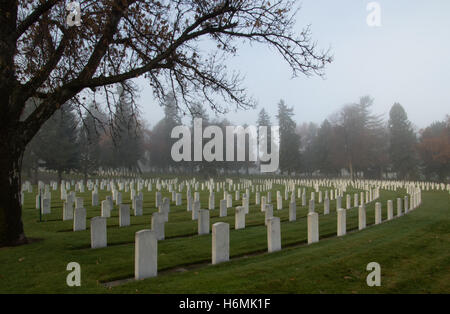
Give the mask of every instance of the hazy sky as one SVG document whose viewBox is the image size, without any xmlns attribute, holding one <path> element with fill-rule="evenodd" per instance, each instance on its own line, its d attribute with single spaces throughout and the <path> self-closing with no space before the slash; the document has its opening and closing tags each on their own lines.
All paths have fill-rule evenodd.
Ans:
<svg viewBox="0 0 450 314">
<path fill-rule="evenodd" d="M 229 70 L 238 70 L 246 76 L 245 85 L 248 91 L 258 102 L 258 109 L 234 112 L 225 115 L 231 122 L 254 124 L 259 110 L 263 107 L 268 111 L 274 123 L 279 100 L 284 99 L 287 104 L 294 107 L 295 119 L 296 123 L 309 122 L 320 123 L 327 117 L 338 111 L 344 104 L 358 101 L 360 96 L 371 95 L 375 100 L 373 110 L 387 119 L 390 108 L 395 101 L 401 103 L 407 112 L 409 118 L 419 129 L 435 121 L 444 119 L 445 115 L 450 113 L 450 0 L 377 0 L 381 8 L 381 27 L 369 27 L 365 19 L 370 12 L 365 9 L 370 0 L 303 0 L 301 9 L 297 17 L 296 30 L 300 31 L 306 24 L 311 24 L 312 36 L 320 48 L 326 49 L 330 48 L 335 60 L 325 68 L 326 78 L 302 76 L 291 80 L 291 70 L 278 54 L 261 45 L 242 47 L 237 56 L 230 59 L 228 63 Z M 140 79 L 139 84 L 142 90 L 140 102 L 145 119 L 153 126 L 163 117 L 163 111 L 153 99 L 150 87 L 146 87 L 144 81 Z"/>
</svg>

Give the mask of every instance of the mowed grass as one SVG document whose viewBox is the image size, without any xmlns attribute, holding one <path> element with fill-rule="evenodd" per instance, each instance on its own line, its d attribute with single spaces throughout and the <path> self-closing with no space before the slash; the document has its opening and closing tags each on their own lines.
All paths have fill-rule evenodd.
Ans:
<svg viewBox="0 0 450 314">
<path fill-rule="evenodd" d="M 358 231 L 358 210 L 354 207 L 347 212 L 347 236 L 336 238 L 336 202 L 330 201 L 330 215 L 323 215 L 323 203 L 318 205 L 316 193 L 316 210 L 319 214 L 320 243 L 307 245 L 307 207 L 301 207 L 301 201 L 297 199 L 297 222 L 288 222 L 288 201 L 283 201 L 283 210 L 276 210 L 276 190 L 280 190 L 284 197 L 284 187 L 274 185 L 272 192 L 273 215 L 281 218 L 282 251 L 267 254 L 267 236 L 264 217 L 251 192 L 250 211 L 246 218 L 246 229 L 234 231 L 234 209 L 229 208 L 227 217 L 219 217 L 219 200 L 223 198 L 223 191 L 215 194 L 216 209 L 211 212 L 211 224 L 221 221 L 230 223 L 230 262 L 211 266 L 211 235 L 197 236 L 197 221 L 192 221 L 190 212 L 186 212 L 186 192 L 182 191 L 183 205 L 176 206 L 171 202 L 169 221 L 166 225 L 166 239 L 158 242 L 158 277 L 135 281 L 108 288 L 102 283 L 134 277 L 134 239 L 136 230 L 151 229 L 151 214 L 156 211 L 154 202 L 155 192 L 144 191 L 144 216 L 131 216 L 131 226 L 119 228 L 117 205 L 108 221 L 108 248 L 90 249 L 89 219 L 100 215 L 100 206 L 90 207 L 91 192 L 79 193 L 87 209 L 87 231 L 72 232 L 72 221 L 62 221 L 62 204 L 59 191 L 52 191 L 52 213 L 43 217 L 43 221 L 39 222 L 39 214 L 35 207 L 35 193 L 26 193 L 23 214 L 25 232 L 32 242 L 25 246 L 0 248 L 0 293 L 450 293 L 450 198 L 447 192 L 422 191 L 422 206 L 401 217 L 387 222 L 387 200 L 394 200 L 394 214 L 396 215 L 396 198 L 406 196 L 406 190 L 391 191 L 381 190 L 383 224 L 374 226 L 374 202 L 366 204 L 368 229 Z M 369 262 L 378 262 L 381 267 L 381 287 L 368 287 L 366 283 L 367 272 L 366 267 Z M 81 287 L 68 287 L 65 280 L 69 272 L 65 269 L 69 262 L 78 262 L 81 266 Z M 207 208 L 208 192 L 200 192 L 201 208 Z M 123 192 L 123 203 L 130 203 L 129 193 Z M 100 191 L 100 201 L 110 192 Z M 241 201 L 235 201 L 233 192 L 233 206 L 241 205 Z M 170 193 L 163 191 L 163 197 L 170 197 Z M 352 196 L 360 190 L 348 191 Z M 308 200 L 312 190 L 307 188 Z M 342 206 L 346 204 L 344 194 Z"/>
</svg>

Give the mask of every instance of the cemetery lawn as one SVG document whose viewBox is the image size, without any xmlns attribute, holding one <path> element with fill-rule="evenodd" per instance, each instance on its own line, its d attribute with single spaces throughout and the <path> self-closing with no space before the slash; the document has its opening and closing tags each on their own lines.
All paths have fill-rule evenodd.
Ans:
<svg viewBox="0 0 450 314">
<path fill-rule="evenodd" d="M 367 228 L 358 232 L 358 211 L 354 207 L 347 212 L 347 235 L 336 238 L 336 201 L 330 201 L 330 215 L 323 216 L 323 204 L 316 203 L 316 210 L 319 214 L 320 242 L 306 246 L 307 234 L 306 215 L 308 207 L 301 207 L 301 201 L 297 200 L 297 222 L 288 222 L 288 201 L 283 201 L 283 210 L 276 210 L 276 189 L 281 190 L 284 196 L 283 187 L 274 185 L 272 200 L 274 215 L 281 218 L 282 251 L 267 254 L 267 240 L 264 216 L 251 193 L 250 212 L 246 217 L 246 229 L 234 231 L 234 210 L 228 208 L 228 217 L 218 218 L 219 202 L 224 193 L 216 192 L 216 209 L 211 212 L 211 224 L 221 221 L 230 223 L 230 262 L 211 266 L 211 235 L 197 236 L 197 222 L 191 220 L 191 213 L 186 211 L 186 193 L 183 191 L 183 206 L 175 206 L 171 202 L 169 220 L 166 226 L 166 240 L 158 242 L 158 276 L 140 281 L 131 281 L 112 287 L 106 287 L 104 283 L 134 277 L 134 236 L 137 231 L 151 228 L 151 213 L 156 211 L 154 203 L 155 192 L 144 191 L 144 215 L 139 217 L 131 216 L 131 226 L 119 228 L 117 206 L 112 212 L 112 218 L 108 218 L 108 248 L 90 249 L 89 219 L 100 215 L 100 206 L 90 207 L 90 190 L 76 195 L 83 197 L 88 219 L 86 231 L 72 232 L 72 221 L 62 221 L 62 205 L 58 191 L 52 191 L 52 213 L 46 216 L 39 222 L 39 214 L 35 207 L 35 193 L 25 193 L 23 216 L 25 231 L 32 243 L 23 246 L 0 248 L 0 293 L 450 293 L 450 198 L 448 192 L 422 191 L 422 206 L 401 217 L 386 222 L 386 200 L 394 200 L 394 215 L 396 215 L 396 198 L 406 195 L 405 190 L 391 191 L 381 190 L 382 224 L 374 226 L 374 202 L 367 204 Z M 70 287 L 66 286 L 67 266 L 68 262 L 78 262 L 81 266 L 81 287 Z M 369 262 L 378 262 L 381 267 L 381 287 L 368 287 L 366 283 L 367 272 L 366 267 Z M 201 192 L 202 208 L 206 208 L 207 192 Z M 124 203 L 130 203 L 129 193 L 124 193 Z M 100 191 L 100 200 L 105 199 L 106 191 Z M 233 200 L 233 207 L 242 203 Z M 163 198 L 170 194 L 163 192 Z"/>
</svg>

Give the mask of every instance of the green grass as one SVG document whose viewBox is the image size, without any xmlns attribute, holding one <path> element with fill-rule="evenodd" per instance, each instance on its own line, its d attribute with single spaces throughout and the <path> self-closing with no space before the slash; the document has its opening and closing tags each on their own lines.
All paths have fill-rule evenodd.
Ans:
<svg viewBox="0 0 450 314">
<path fill-rule="evenodd" d="M 218 218 L 218 206 L 224 192 L 215 193 L 216 209 L 211 212 L 211 224 L 220 221 L 230 223 L 230 262 L 211 266 L 211 235 L 197 236 L 197 222 L 191 220 L 191 213 L 186 211 L 186 195 L 183 191 L 183 205 L 177 207 L 172 204 L 166 229 L 166 240 L 158 242 L 158 276 L 141 281 L 134 281 L 110 288 L 105 287 L 102 283 L 134 277 L 134 232 L 151 227 L 151 214 L 156 210 L 154 204 L 154 192 L 144 192 L 144 216 L 131 217 L 131 226 L 119 228 L 117 206 L 108 222 L 108 248 L 90 249 L 90 233 L 88 220 L 86 231 L 72 232 L 72 221 L 62 221 L 62 204 L 59 200 L 59 191 L 52 191 L 52 214 L 44 216 L 44 222 L 38 222 L 39 215 L 35 207 L 35 193 L 26 193 L 23 216 L 26 235 L 35 241 L 25 246 L 0 248 L 0 293 L 286 293 L 450 293 L 450 202 L 449 193 L 422 191 L 422 206 L 399 218 L 374 226 L 374 202 L 367 205 L 367 229 L 358 232 L 358 211 L 354 208 L 347 212 L 347 231 L 354 230 L 343 237 L 336 238 L 336 222 L 335 201 L 330 202 L 330 215 L 323 216 L 323 204 L 316 204 L 316 211 L 321 214 L 319 218 L 320 242 L 312 245 L 306 245 L 307 236 L 306 219 L 307 207 L 300 207 L 301 202 L 297 199 L 297 222 L 288 222 L 288 201 L 283 202 L 284 210 L 276 211 L 276 189 L 284 192 L 282 186 L 274 186 L 272 193 L 273 214 L 281 218 L 282 251 L 267 254 L 267 240 L 264 215 L 254 203 L 254 194 L 251 195 L 250 212 L 246 217 L 246 229 L 234 231 L 234 210 L 228 209 L 228 217 Z M 366 283 L 366 265 L 373 261 L 381 264 L 381 287 L 368 287 Z M 67 264 L 73 261 L 81 264 L 81 287 L 70 287 L 66 286 Z M 386 202 L 406 194 L 405 189 L 396 192 L 381 190 L 383 222 L 386 218 Z M 78 196 L 84 197 L 88 219 L 100 215 L 100 206 L 90 207 L 90 190 Z M 202 208 L 207 208 L 207 192 L 201 192 Z M 123 193 L 123 203 L 130 203 L 129 193 Z M 100 200 L 105 199 L 106 191 L 100 191 Z M 163 197 L 169 197 L 169 193 L 163 191 Z M 233 201 L 234 207 L 242 202 Z M 396 214 L 396 201 L 394 201 L 394 214 Z M 348 192 L 353 196 L 357 190 Z M 306 191 L 309 198 L 311 189 Z"/>
</svg>

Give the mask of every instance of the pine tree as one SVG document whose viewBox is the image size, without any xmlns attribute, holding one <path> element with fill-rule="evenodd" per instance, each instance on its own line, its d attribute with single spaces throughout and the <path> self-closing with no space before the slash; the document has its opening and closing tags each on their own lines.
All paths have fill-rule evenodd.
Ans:
<svg viewBox="0 0 450 314">
<path fill-rule="evenodd" d="M 403 107 L 399 103 L 395 103 L 390 110 L 390 118 L 388 123 L 389 135 L 389 152 L 392 168 L 397 174 L 398 178 L 404 179 L 409 178 L 416 173 L 417 163 L 415 148 L 416 142 L 416 137 L 406 113 Z"/>
<path fill-rule="evenodd" d="M 292 118 L 294 114 L 293 113 L 293 108 L 287 107 L 283 100 L 280 100 L 278 107 L 278 112 L 277 117 L 279 125 L 280 135 L 279 153 L 280 155 L 279 163 L 281 172 L 286 172 L 290 173 L 296 171 L 300 169 L 300 138 L 296 132 L 296 124 Z"/>
<path fill-rule="evenodd" d="M 164 104 L 164 118 L 157 123 L 153 129 L 152 133 L 152 137 L 150 141 L 151 150 L 150 151 L 150 158 L 152 166 L 163 170 L 168 171 L 170 167 L 180 166 L 181 164 L 174 162 L 171 157 L 171 148 L 177 139 L 172 139 L 171 136 L 172 129 L 176 126 L 181 124 L 181 117 L 172 94 L 166 97 Z"/>
<path fill-rule="evenodd" d="M 321 125 L 317 132 L 317 136 L 315 137 L 311 146 L 311 154 L 312 156 L 311 161 L 313 168 L 319 170 L 323 174 L 329 175 L 336 171 L 336 163 L 333 159 L 333 137 L 334 139 L 333 131 L 333 127 L 326 118 Z"/>
<path fill-rule="evenodd" d="M 370 109 L 373 104 L 373 99 L 369 96 L 360 97 L 359 103 L 353 103 L 344 106 L 340 112 L 338 122 L 335 128 L 336 136 L 335 138 L 342 152 L 335 155 L 343 155 L 337 159 L 342 159 L 341 168 L 347 168 L 350 174 L 351 180 L 359 172 L 363 172 L 369 175 L 377 171 L 376 165 L 383 160 L 384 150 L 383 144 L 384 140 L 383 133 L 384 128 L 382 120 L 380 116 L 372 114 Z"/>
<path fill-rule="evenodd" d="M 104 165 L 102 162 L 101 137 L 104 136 L 104 124 L 105 116 L 95 103 L 91 103 L 87 108 L 88 112 L 85 113 L 80 127 L 78 143 L 80 148 L 80 153 L 79 157 L 80 161 L 80 170 L 84 175 L 86 180 L 89 173 L 92 173 Z"/>
<path fill-rule="evenodd" d="M 63 106 L 44 124 L 44 126 L 39 132 L 36 139 L 38 147 L 36 153 L 38 158 L 42 161 L 45 168 L 57 171 L 59 180 L 61 180 L 63 171 L 64 172 L 77 169 L 79 165 L 79 152 L 77 143 L 78 122 L 77 117 L 72 107 L 68 106 Z"/>
<path fill-rule="evenodd" d="M 267 145 L 267 152 L 270 153 L 271 151 L 271 126 L 272 126 L 270 117 L 266 110 L 263 107 L 258 114 L 258 118 L 256 123 L 258 127 L 258 137 L 259 145 L 258 149 L 263 146 Z M 263 126 L 267 127 L 267 131 L 266 133 L 261 135 L 259 132 L 259 126 Z M 259 163 L 266 164 L 270 163 L 269 162 L 265 162 L 259 161 Z M 259 155 L 263 152 L 258 152 Z"/>
<path fill-rule="evenodd" d="M 133 104 L 134 91 L 128 88 L 120 87 L 118 89 L 119 100 L 115 105 L 115 113 L 112 125 L 112 139 L 114 144 L 112 148 L 113 162 L 113 167 L 140 171 L 138 162 L 143 156 L 144 152 L 142 146 L 142 136 L 139 119 L 139 113 L 134 110 L 135 106 Z"/>
<path fill-rule="evenodd" d="M 450 116 L 448 114 L 444 121 L 434 122 L 430 125 L 420 132 L 420 141 L 418 147 L 421 159 L 421 163 L 427 179 L 438 180 L 442 182 L 449 179 L 450 175 Z"/>
</svg>

